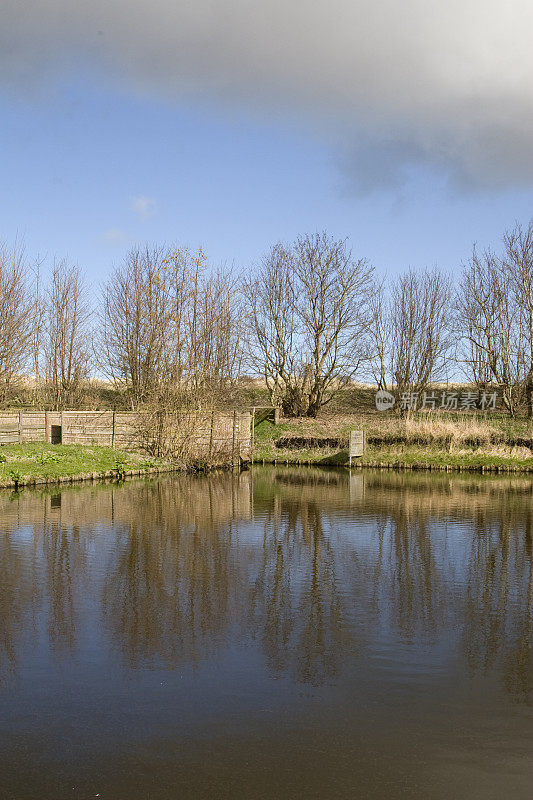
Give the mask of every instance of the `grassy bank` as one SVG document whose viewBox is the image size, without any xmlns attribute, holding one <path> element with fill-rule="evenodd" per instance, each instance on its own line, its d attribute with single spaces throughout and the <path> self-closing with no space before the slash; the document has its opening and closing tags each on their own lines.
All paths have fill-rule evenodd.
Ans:
<svg viewBox="0 0 533 800">
<path fill-rule="evenodd" d="M 148 473 L 153 470 L 171 469 L 171 465 L 157 459 L 149 459 L 142 455 L 99 446 L 55 445 L 38 442 L 0 446 L 0 486 L 22 485 L 88 478 L 122 478 L 132 473 Z"/>
<path fill-rule="evenodd" d="M 317 420 L 299 419 L 283 420 L 277 427 L 268 421 L 261 422 L 255 429 L 255 461 L 268 463 L 348 465 L 348 438 L 350 430 L 366 430 L 367 445 L 364 456 L 354 461 L 354 465 L 391 466 L 414 468 L 533 471 L 533 431 L 528 420 L 513 420 L 503 415 L 494 414 L 481 417 L 473 415 L 419 415 L 409 420 L 401 420 L 391 415 L 369 414 L 329 414 Z"/>
</svg>

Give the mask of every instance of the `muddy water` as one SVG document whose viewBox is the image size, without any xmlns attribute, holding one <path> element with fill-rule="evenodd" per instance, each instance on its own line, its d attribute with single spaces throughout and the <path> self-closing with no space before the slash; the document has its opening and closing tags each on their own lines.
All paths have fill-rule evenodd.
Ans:
<svg viewBox="0 0 533 800">
<path fill-rule="evenodd" d="M 98 797 L 113 800 L 180 798 L 384 798 L 529 800 L 533 795 L 533 484 L 530 479 L 370 473 L 349 476 L 346 471 L 262 468 L 239 475 L 187 476 L 115 486 L 78 487 L 55 493 L 0 494 L 0 798 L 48 800 Z"/>
</svg>

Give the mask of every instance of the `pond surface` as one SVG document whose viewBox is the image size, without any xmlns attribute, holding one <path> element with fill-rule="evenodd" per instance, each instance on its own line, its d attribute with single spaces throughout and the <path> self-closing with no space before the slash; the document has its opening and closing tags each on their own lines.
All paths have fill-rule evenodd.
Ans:
<svg viewBox="0 0 533 800">
<path fill-rule="evenodd" d="M 529 479 L 334 471 L 314 469 L 260 468 L 239 475 L 179 476 L 148 482 L 70 488 L 56 494 L 0 495 L 0 799 L 39 800 L 100 797 L 104 800 L 345 798 L 445 800 L 520 800 L 533 797 L 533 665 L 532 661 L 533 545 L 533 482 Z"/>
</svg>

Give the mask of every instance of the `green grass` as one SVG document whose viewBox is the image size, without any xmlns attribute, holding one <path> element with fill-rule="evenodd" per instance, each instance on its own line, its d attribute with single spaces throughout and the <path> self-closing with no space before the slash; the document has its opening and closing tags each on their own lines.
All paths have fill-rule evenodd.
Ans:
<svg viewBox="0 0 533 800">
<path fill-rule="evenodd" d="M 347 438 L 349 430 L 364 429 L 370 435 L 382 439 L 381 443 L 367 446 L 365 453 L 357 462 L 367 464 L 444 467 L 471 469 L 519 469 L 533 472 L 533 452 L 523 447 L 513 447 L 512 438 L 531 436 L 531 426 L 527 420 L 510 420 L 500 415 L 464 418 L 453 416 L 416 419 L 406 423 L 392 416 L 360 415 L 327 415 L 317 420 L 284 419 L 277 427 L 270 421 L 261 422 L 255 429 L 254 461 L 260 461 L 294 464 L 348 465 L 348 450 L 342 448 L 284 449 L 274 446 L 277 439 L 288 436 L 322 436 Z M 481 442 L 477 447 L 469 443 L 473 436 Z M 424 436 L 424 444 L 417 443 L 414 438 Z M 387 441 L 388 436 L 400 440 L 393 443 Z"/>
<path fill-rule="evenodd" d="M 55 445 L 38 442 L 0 446 L 0 482 L 5 483 L 15 482 L 20 483 L 32 480 L 52 480 L 61 478 L 78 477 L 91 473 L 101 475 L 111 472 L 121 479 L 128 470 L 142 470 L 157 466 L 164 466 L 163 462 L 142 455 L 99 446 Z"/>
<path fill-rule="evenodd" d="M 533 470 L 533 453 L 531 458 L 515 458 L 508 456 L 491 453 L 485 453 L 481 450 L 473 450 L 469 452 L 454 453 L 429 447 L 425 448 L 404 446 L 392 447 L 369 448 L 365 453 L 362 459 L 362 463 L 398 464 L 423 466 L 427 464 L 432 466 L 457 468 L 461 467 L 474 469 L 484 467 L 490 469 L 497 468 L 518 468 L 526 471 Z"/>
</svg>

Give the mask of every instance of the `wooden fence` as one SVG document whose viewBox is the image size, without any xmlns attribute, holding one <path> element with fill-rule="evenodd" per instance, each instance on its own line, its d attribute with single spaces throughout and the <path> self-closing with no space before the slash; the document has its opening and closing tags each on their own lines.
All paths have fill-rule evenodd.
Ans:
<svg viewBox="0 0 533 800">
<path fill-rule="evenodd" d="M 0 411 L 0 444 L 7 444 L 42 441 L 56 443 L 89 445 L 93 444 L 128 450 L 147 449 L 153 427 L 159 425 L 163 439 L 171 430 L 177 438 L 181 437 L 195 458 L 207 458 L 217 454 L 224 454 L 226 460 L 250 460 L 252 443 L 252 415 L 248 412 L 219 413 L 171 414 L 148 418 L 144 413 L 109 411 Z"/>
<path fill-rule="evenodd" d="M 279 424 L 281 412 L 278 407 L 270 406 L 254 406 L 249 408 L 252 418 L 254 426 L 259 424 L 265 420 L 269 420 L 275 424 Z"/>
<path fill-rule="evenodd" d="M 144 481 L 129 481 L 119 487 L 110 483 L 91 483 L 81 491 L 63 486 L 44 493 L 25 492 L 15 497 L 10 493 L 0 491 L 0 537 L 5 530 L 7 538 L 10 526 L 33 526 L 36 537 L 43 524 L 60 522 L 64 525 L 75 525 L 91 529 L 97 523 L 117 523 L 141 528 L 153 524 L 154 519 L 160 520 L 170 528 L 198 524 L 207 528 L 223 524 L 233 519 L 250 519 L 252 515 L 252 492 L 251 473 L 227 471 L 212 475 L 208 482 L 184 474 L 174 474 L 164 477 L 152 486 L 147 486 Z"/>
<path fill-rule="evenodd" d="M 250 407 L 251 423 L 251 438 L 250 449 L 253 454 L 255 443 L 255 427 L 267 419 L 277 425 L 280 423 L 280 417 L 281 413 L 279 408 L 271 406 L 265 406 L 263 407 L 256 406 Z"/>
</svg>

